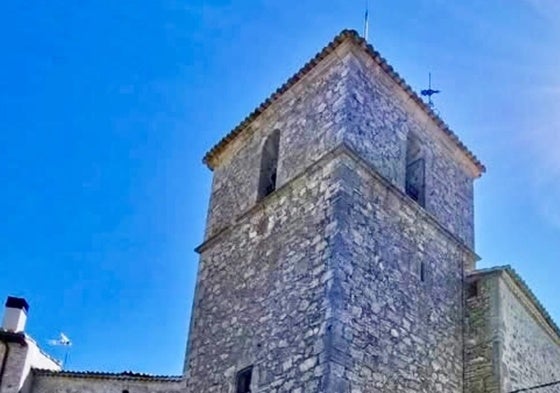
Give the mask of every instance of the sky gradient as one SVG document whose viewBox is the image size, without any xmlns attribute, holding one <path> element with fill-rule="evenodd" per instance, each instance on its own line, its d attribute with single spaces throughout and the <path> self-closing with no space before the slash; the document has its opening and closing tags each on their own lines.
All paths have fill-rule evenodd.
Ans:
<svg viewBox="0 0 560 393">
<path fill-rule="evenodd" d="M 3 54 L 0 81 L 0 177 L 3 191 L 0 195 L 0 298 L 9 294 L 27 297 L 31 305 L 28 332 L 55 357 L 63 358 L 63 351 L 45 344 L 63 330 L 73 341 L 68 368 L 115 371 L 130 370 L 166 374 L 181 374 L 198 258 L 193 249 L 202 241 L 211 174 L 200 162 L 204 153 L 345 27 L 363 30 L 364 1 L 331 0 L 275 1 L 101 1 L 67 2 L 53 0 L 28 3 L 7 2 L 0 17 Z M 560 163 L 560 4 L 557 0 L 406 0 L 370 1 L 370 41 L 417 92 L 426 87 L 428 71 L 433 73 L 433 86 L 443 91 L 434 100 L 440 115 L 489 169 L 476 184 L 476 250 L 482 259 L 478 267 L 511 264 L 528 283 L 556 321 L 560 321 Z"/>
</svg>

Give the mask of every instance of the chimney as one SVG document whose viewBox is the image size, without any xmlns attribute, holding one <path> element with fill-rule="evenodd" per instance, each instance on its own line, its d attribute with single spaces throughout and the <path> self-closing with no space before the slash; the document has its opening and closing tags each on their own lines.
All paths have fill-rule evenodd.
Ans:
<svg viewBox="0 0 560 393">
<path fill-rule="evenodd" d="M 27 313 L 29 309 L 29 306 L 27 302 L 24 298 L 20 298 L 9 296 L 8 297 L 5 304 L 5 309 L 3 322 L 2 327 L 3 330 L 16 333 L 24 331 L 27 318 Z"/>
</svg>

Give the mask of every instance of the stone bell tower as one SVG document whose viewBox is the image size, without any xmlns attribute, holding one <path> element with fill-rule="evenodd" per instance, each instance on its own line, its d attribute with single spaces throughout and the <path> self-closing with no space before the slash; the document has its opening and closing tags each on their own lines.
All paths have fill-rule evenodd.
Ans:
<svg viewBox="0 0 560 393">
<path fill-rule="evenodd" d="M 206 154 L 204 161 L 214 173 L 205 240 L 199 248 L 200 262 L 185 368 L 188 393 L 307 392 L 462 392 L 463 377 L 462 328 L 464 275 L 475 267 L 473 213 L 473 182 L 485 168 L 373 48 L 353 31 L 344 31 Z"/>
</svg>

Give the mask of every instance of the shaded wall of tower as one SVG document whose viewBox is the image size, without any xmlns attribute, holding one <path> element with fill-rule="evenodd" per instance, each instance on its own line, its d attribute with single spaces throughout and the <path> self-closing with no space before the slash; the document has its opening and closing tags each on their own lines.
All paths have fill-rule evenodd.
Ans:
<svg viewBox="0 0 560 393">
<path fill-rule="evenodd" d="M 332 333 L 329 338 L 332 363 L 329 378 L 336 391 L 387 392 L 461 392 L 463 388 L 463 322 L 464 308 L 463 289 L 465 272 L 474 269 L 477 256 L 473 253 L 474 241 L 473 182 L 475 175 L 470 165 L 447 138 L 438 126 L 372 59 L 358 49 L 344 60 L 347 71 L 344 112 L 346 121 L 342 142 L 347 152 L 338 158 L 336 179 L 339 193 L 334 210 L 334 219 L 338 232 L 332 244 L 330 264 L 334 278 L 334 292 L 330 324 Z M 415 140 L 425 161 L 425 196 L 422 207 L 406 194 L 407 149 L 411 137 Z"/>
<path fill-rule="evenodd" d="M 332 256 L 329 262 L 332 269 L 337 296 L 332 308 L 331 324 L 333 332 L 330 347 L 333 354 L 331 380 L 340 387 L 337 391 L 384 392 L 461 392 L 463 380 L 463 273 L 465 266 L 473 266 L 475 256 L 422 208 L 412 201 L 355 154 L 342 155 L 337 164 L 337 177 L 340 187 L 333 215 L 337 231 L 332 244 Z"/>
<path fill-rule="evenodd" d="M 366 160 L 385 178 L 404 192 L 405 188 L 407 143 L 412 137 L 418 141 L 425 166 L 425 210 L 435 217 L 443 226 L 474 250 L 474 206 L 473 177 L 454 143 L 449 141 L 436 123 L 370 58 L 362 52 L 357 52 L 346 60 L 347 70 L 345 112 L 347 121 L 343 141 Z"/>
</svg>

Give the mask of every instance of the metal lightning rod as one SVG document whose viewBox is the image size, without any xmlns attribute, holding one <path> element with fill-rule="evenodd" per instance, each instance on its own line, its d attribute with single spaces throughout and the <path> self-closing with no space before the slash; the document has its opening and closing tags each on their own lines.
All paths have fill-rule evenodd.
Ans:
<svg viewBox="0 0 560 393">
<path fill-rule="evenodd" d="M 368 41 L 369 29 L 369 2 L 370 1 L 366 0 L 365 16 L 364 25 L 364 38 L 366 41 L 367 42 Z"/>
</svg>

